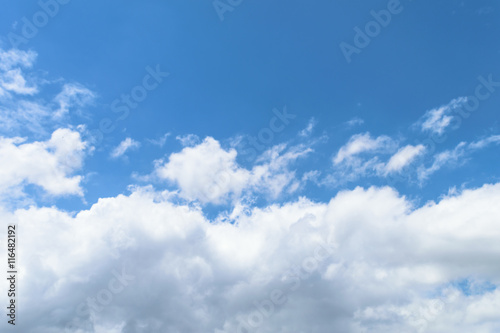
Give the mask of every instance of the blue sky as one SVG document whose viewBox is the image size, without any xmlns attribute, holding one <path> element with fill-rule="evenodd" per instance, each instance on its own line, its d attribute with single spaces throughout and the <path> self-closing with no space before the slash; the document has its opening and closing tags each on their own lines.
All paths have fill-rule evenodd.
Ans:
<svg viewBox="0 0 500 333">
<path fill-rule="evenodd" d="M 425 3 L 401 1 L 401 9 L 360 54 L 353 54 L 351 63 L 347 63 L 339 46 L 341 42 L 353 44 L 355 26 L 362 27 L 374 18 L 369 13 L 387 8 L 387 2 L 357 4 L 320 2 L 313 5 L 295 1 L 252 4 L 244 2 L 223 14 L 222 22 L 211 2 L 195 5 L 175 1 L 166 5 L 160 2 L 136 3 L 70 3 L 60 6 L 58 13 L 20 48 L 37 51 L 36 70 L 49 72 L 48 79 L 61 78 L 87 86 L 96 96 L 92 106 L 86 107 L 87 119 L 71 117 L 72 124 L 86 124 L 89 129 L 98 128 L 101 118 L 117 119 L 109 104 L 139 84 L 146 73 L 145 66 L 159 67 L 170 75 L 135 108 L 127 119 L 116 122 L 116 129 L 109 135 L 85 164 L 86 172 L 98 174 L 88 179 L 87 196 L 91 203 L 98 197 L 120 193 L 131 182 L 130 175 L 133 171 L 145 173 L 151 169 L 151 161 L 180 148 L 174 136 L 194 133 L 200 137 L 211 136 L 221 141 L 240 135 L 257 135 L 272 116 L 272 109 L 286 107 L 298 117 L 271 143 L 288 142 L 313 116 L 317 123 L 313 134 L 329 136 L 327 141 L 315 147 L 317 163 L 328 169 L 331 156 L 355 132 L 369 132 L 373 135 L 401 136 L 410 143 L 423 139 L 419 132 L 408 130 L 427 110 L 446 104 L 453 99 L 473 93 L 478 76 L 497 75 L 500 48 L 497 42 L 498 28 L 494 2 L 436 2 L 431 11 Z M 459 130 L 451 132 L 437 150 L 449 149 L 462 140 L 471 141 L 499 130 L 496 114 L 500 99 L 497 93 L 481 104 L 480 110 L 465 121 Z M 404 189 L 410 194 L 417 193 L 427 199 L 435 198 L 450 186 L 467 182 L 478 183 L 495 181 L 495 169 L 486 172 L 464 172 L 458 168 L 450 172 L 442 172 L 423 188 L 415 186 Z M 133 154 L 128 162 L 108 160 L 109 151 L 128 136 L 140 142 L 161 137 L 166 133 L 172 133 L 163 149 L 144 148 Z M 2 14 L 2 32 L 22 33 L 22 17 L 32 18 L 40 8 L 36 2 L 6 6 Z M 365 122 L 356 128 L 348 129 L 342 124 L 354 118 L 359 118 Z M 311 189 L 318 192 L 318 198 L 325 199 L 337 190 Z M 10 42 L 4 39 L 4 49 Z M 305 160 L 303 168 L 310 168 Z M 346 184 L 350 188 L 358 184 Z"/>
<path fill-rule="evenodd" d="M 85 171 L 97 174 L 88 178 L 87 197 L 92 203 L 98 196 L 120 194 L 131 181 L 130 174 L 134 171 L 145 173 L 151 169 L 151 161 L 180 148 L 173 138 L 178 135 L 195 134 L 200 137 L 211 136 L 221 141 L 240 135 L 256 136 L 272 116 L 272 109 L 285 107 L 298 117 L 270 143 L 288 142 L 313 116 L 317 123 L 313 131 L 316 136 L 324 134 L 329 138 L 315 147 L 317 163 L 328 169 L 331 156 L 356 132 L 369 132 L 373 135 L 399 136 L 411 144 L 424 139 L 420 133 L 409 129 L 426 111 L 446 104 L 454 98 L 471 94 L 478 83 L 477 76 L 497 75 L 500 48 L 497 42 L 498 28 L 494 2 L 436 2 L 431 11 L 424 3 L 402 1 L 400 10 L 360 54 L 353 54 L 349 65 L 338 44 L 344 42 L 354 45 L 354 27 L 362 27 L 374 19 L 369 12 L 387 9 L 387 2 L 357 4 L 322 2 L 313 5 L 295 1 L 254 4 L 244 2 L 223 14 L 221 22 L 212 2 L 194 5 L 177 1 L 166 5 L 157 1 L 139 5 L 128 1 L 118 6 L 112 3 L 70 3 L 61 5 L 56 15 L 20 48 L 37 51 L 36 70 L 48 72 L 47 80 L 62 77 L 69 82 L 77 82 L 89 88 L 96 95 L 93 105 L 86 107 L 87 118 L 70 117 L 73 124 L 85 124 L 90 129 L 98 128 L 100 119 L 116 120 L 117 115 L 111 111 L 111 103 L 140 83 L 146 72 L 145 68 L 158 66 L 170 75 L 135 108 L 127 119 L 116 121 L 116 129 L 103 142 L 85 164 Z M 494 94 L 457 130 L 452 132 L 436 150 L 448 150 L 463 140 L 471 141 L 498 131 L 497 111 L 500 95 Z M 414 186 L 404 189 L 410 194 L 417 193 L 427 199 L 435 198 L 449 187 L 466 182 L 479 183 L 495 181 L 495 169 L 485 172 L 464 172 L 462 167 L 448 172 L 442 172 L 424 187 Z M 108 160 L 109 150 L 128 137 L 140 142 L 161 137 L 166 133 L 172 133 L 162 150 L 147 146 L 132 155 L 128 162 Z M 32 18 L 40 8 L 36 2 L 6 6 L 2 14 L 2 32 L 22 33 L 22 17 Z M 342 124 L 354 118 L 360 118 L 365 123 L 350 130 Z M 318 198 L 325 199 L 338 189 L 318 189 Z M 50 95 L 50 87 L 43 88 L 41 96 Z M 9 41 L 4 39 L 4 48 L 9 47 Z M 312 168 L 304 161 L 303 169 Z"/>
<path fill-rule="evenodd" d="M 498 191 L 500 130 L 498 114 L 500 107 L 500 6 L 493 0 L 410 1 L 289 1 L 255 2 L 242 0 L 116 2 L 44 0 L 14 3 L 3 1 L 0 13 L 0 161 L 0 213 L 23 224 L 23 214 L 42 216 L 45 208 L 76 220 L 96 215 L 89 223 L 101 223 L 100 211 L 119 212 L 121 203 L 140 209 L 165 201 L 185 220 L 211 224 L 252 225 L 235 231 L 243 239 L 266 239 L 274 234 L 256 222 L 265 211 L 276 219 L 306 217 L 337 209 L 345 196 L 351 198 L 346 207 L 367 201 L 367 214 L 392 220 L 390 209 L 369 213 L 385 200 L 411 227 L 402 234 L 412 231 L 436 241 L 420 250 L 427 252 L 446 238 L 431 227 L 419 229 L 416 220 L 443 221 L 443 231 L 454 223 L 441 211 L 471 198 L 490 197 L 493 203 Z M 484 297 L 496 300 L 497 273 L 467 261 L 459 274 L 432 256 L 405 264 L 419 274 L 421 261 L 437 267 L 427 285 L 403 283 L 421 296 L 456 288 L 462 309 Z M 374 323 L 374 312 L 382 322 L 395 314 L 382 306 L 398 297 L 392 294 L 373 303 L 361 297 L 358 305 L 346 305 L 351 317 L 334 320 L 339 329 L 383 331 L 400 330 L 405 321 L 394 320 L 393 327 Z M 216 333 L 236 330 L 238 318 L 249 309 L 233 299 L 239 310 L 232 319 L 215 318 L 204 323 Z M 139 332 L 139 325 L 127 321 L 121 329 L 118 318 L 116 322 L 93 322 L 93 330 L 104 332 Z M 491 332 L 499 325 L 480 318 L 464 327 Z M 200 230 L 230 247 L 232 231 L 221 235 L 204 225 Z M 492 217 L 499 211 L 491 211 L 480 224 L 484 235 L 494 237 Z M 117 215 L 113 215 L 102 235 L 103 245 L 114 237 Z M 347 261 L 363 256 L 348 246 L 339 256 Z M 334 266 L 324 264 L 320 281 L 333 279 Z M 346 230 L 341 217 L 349 215 L 353 224 L 359 217 L 337 212 L 339 234 Z M 390 270 L 378 256 L 372 261 L 385 277 Z M 259 249 L 279 261 L 291 253 Z M 481 237 L 465 240 L 459 231 L 450 238 L 479 245 Z M 422 306 L 424 298 L 397 305 L 410 308 Z M 126 257 L 134 258 L 147 249 L 136 245 Z M 351 245 L 364 253 L 379 244 Z M 443 317 L 437 328 L 457 329 Z M 207 267 L 222 267 L 221 261 L 206 259 Z M 48 322 L 32 329 L 37 332 L 56 326 Z M 283 326 L 275 316 L 269 329 Z M 316 289 L 300 292 L 313 294 L 324 287 L 319 281 Z M 460 255 L 452 247 L 442 257 Z M 349 279 L 340 282 L 350 286 L 361 281 Z M 139 217 L 124 232 L 133 232 Z M 293 317 L 293 311 L 282 311 L 282 317 Z M 175 332 L 183 327 L 179 322 L 169 329 Z M 95 274 L 107 280 L 105 269 Z M 212 283 L 222 288 L 225 278 Z M 466 292 L 477 284 L 479 293 Z M 366 222 L 366 233 L 371 232 L 371 222 Z M 67 302 L 76 302 L 55 291 Z M 321 323 L 314 332 L 325 331 Z M 35 317 L 35 309 L 25 311 Z"/>
</svg>

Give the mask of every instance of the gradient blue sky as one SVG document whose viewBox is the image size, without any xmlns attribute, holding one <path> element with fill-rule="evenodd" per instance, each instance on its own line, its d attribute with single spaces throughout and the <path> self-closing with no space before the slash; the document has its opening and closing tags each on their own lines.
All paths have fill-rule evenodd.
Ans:
<svg viewBox="0 0 500 333">
<path fill-rule="evenodd" d="M 36 257 L 38 222 L 49 230 L 71 230 L 85 242 L 93 237 L 84 226 L 104 224 L 95 252 L 88 243 L 73 268 L 83 274 L 99 250 L 113 248 L 115 234 L 137 237 L 135 245 L 122 246 L 133 263 L 152 250 L 141 246 L 165 236 L 167 240 L 153 250 L 188 262 L 196 252 L 206 265 L 195 259 L 185 272 L 203 282 L 208 271 L 216 275 L 202 290 L 222 291 L 246 283 L 258 295 L 261 275 L 249 273 L 259 264 L 270 269 L 261 274 L 274 283 L 280 280 L 281 268 L 311 252 L 312 244 L 295 243 L 296 254 L 285 246 L 297 230 L 306 235 L 333 233 L 340 243 L 337 264 L 320 264 L 316 284 L 297 295 L 297 308 L 310 312 L 308 297 L 320 293 L 340 293 L 362 283 L 365 294 L 344 294 L 345 304 L 323 303 L 324 309 L 341 308 L 333 324 L 327 315 L 317 315 L 313 329 L 306 317 L 293 324 L 294 310 L 273 318 L 269 330 L 277 333 L 277 327 L 309 327 L 311 332 L 325 332 L 325 326 L 347 331 L 400 332 L 411 319 L 395 320 L 388 304 L 396 304 L 404 312 L 452 289 L 461 296 L 447 311 L 470 315 L 468 306 L 477 301 L 486 309 L 500 300 L 499 275 L 491 261 L 500 251 L 496 248 L 499 211 L 494 207 L 500 197 L 500 122 L 500 2 L 492 0 L 283 1 L 74 1 L 60 3 L 49 18 L 38 1 L 0 1 L 0 218 L 31 227 L 32 255 Z M 198 320 L 213 333 L 234 332 L 249 309 L 244 296 L 215 299 L 190 292 L 189 281 L 151 274 L 167 293 L 178 283 L 192 300 L 199 296 L 207 307 L 229 303 L 228 318 L 213 313 L 201 320 L 192 309 L 171 320 L 173 326 L 146 324 L 150 332 L 199 332 L 192 324 Z M 40 294 L 63 313 L 60 320 L 45 319 L 25 332 L 57 332 L 74 314 L 63 311 L 75 308 L 86 294 L 96 294 L 94 286 L 71 280 L 72 272 L 51 272 L 52 259 L 34 267 L 41 275 L 83 291 L 73 298 L 57 286 L 49 297 L 38 289 L 38 277 L 28 276 L 26 282 L 32 292 L 24 301 Z M 93 325 L 100 332 L 140 332 L 140 322 L 103 312 Z M 494 331 L 500 323 L 483 317 L 460 326 L 442 316 L 436 328 Z M 174 243 L 182 250 L 172 250 L 162 228 L 155 236 L 144 228 L 157 219 L 171 223 L 172 230 L 181 230 Z M 122 97 L 146 84 L 155 87 L 124 116 Z M 360 281 L 358 268 L 366 264 L 378 281 L 391 277 L 378 295 L 369 278 Z M 388 15 L 391 20 L 375 33 L 365 32 L 377 15 Z M 95 273 L 98 281 L 106 281 L 115 257 L 109 257 Z M 161 321 L 170 305 L 159 300 L 152 319 Z M 294 116 L 277 131 L 270 130 L 284 111 Z M 36 17 L 48 19 L 30 37 L 25 34 Z M 254 150 L 251 140 L 271 132 L 273 137 Z M 195 229 L 204 235 L 198 248 L 187 235 Z M 273 237 L 283 240 L 274 247 L 253 248 Z M 129 299 L 117 301 L 116 306 L 126 310 L 136 295 L 128 294 Z M 155 273 L 163 259 L 153 256 L 148 264 Z M 26 309 L 29 319 L 46 315 L 42 310 Z M 263 221 L 271 221 L 287 232 L 276 234 Z M 347 58 L 341 46 L 347 44 L 359 49 Z M 239 257 L 236 239 L 249 248 Z M 469 258 L 448 240 L 472 251 Z M 98 138 L 105 122 L 114 128 Z M 46 210 L 52 212 L 54 223 L 44 220 Z M 163 73 L 156 83 L 150 73 L 156 71 Z M 347 275 L 336 274 L 345 261 Z M 226 265 L 239 267 L 225 276 Z M 361 47 L 358 39 L 369 38 L 369 44 Z M 396 294 L 408 288 L 414 296 Z M 240 268 L 242 261 L 257 265 Z M 53 247 L 55 257 L 64 249 Z M 151 292 L 144 284 L 136 290 Z M 479 230 L 467 229 L 476 222 Z M 359 29 L 372 37 L 359 36 Z M 392 225 L 393 218 L 405 224 Z M 400 259 L 397 252 L 412 258 Z M 219 227 L 222 220 L 232 225 Z M 471 217 L 479 209 L 483 215 Z"/>
<path fill-rule="evenodd" d="M 73 2 L 61 6 L 57 15 L 20 49 L 37 51 L 36 70 L 48 72 L 49 79 L 63 77 L 70 82 L 79 82 L 96 93 L 95 105 L 86 108 L 88 119 L 71 117 L 72 124 L 86 124 L 89 129 L 97 128 L 102 118 L 117 119 L 110 107 L 111 102 L 141 82 L 146 73 L 145 66 L 158 66 L 171 75 L 122 121 L 116 122 L 116 128 L 85 163 L 85 171 L 93 174 L 86 185 L 86 198 L 91 204 L 96 198 L 123 192 L 132 172 L 147 173 L 151 171 L 151 160 L 180 149 L 175 136 L 193 133 L 200 137 L 211 136 L 222 142 L 237 135 L 255 135 L 270 122 L 272 108 L 286 108 L 297 117 L 271 144 L 287 142 L 313 117 L 318 121 L 313 133 L 317 136 L 325 134 L 329 139 L 315 147 L 314 162 L 302 160 L 297 167 L 307 169 L 321 167 L 327 174 L 331 158 L 353 133 L 369 132 L 373 135 L 401 136 L 410 144 L 426 138 L 409 129 L 426 111 L 444 105 L 456 97 L 472 95 L 479 75 L 500 77 L 498 59 L 500 55 L 498 10 L 495 1 L 435 1 L 430 11 L 428 4 L 416 1 L 401 1 L 402 10 L 360 54 L 354 54 L 348 65 L 338 45 L 342 42 L 353 44 L 355 26 L 362 27 L 372 19 L 369 11 L 387 8 L 387 1 L 352 3 L 348 1 L 321 1 L 311 4 L 303 1 L 245 2 L 224 14 L 224 21 L 220 21 L 212 2 L 188 3 L 181 1 L 139 3 L 127 1 L 117 4 L 110 2 Z M 498 170 L 494 165 L 499 149 L 492 147 L 474 156 L 474 161 L 458 168 L 438 172 L 422 186 L 398 184 L 405 193 L 433 200 L 450 187 L 465 183 L 477 185 L 498 180 Z M 480 110 L 464 121 L 459 129 L 451 132 L 437 150 L 450 149 L 461 141 L 471 141 L 499 131 L 497 113 L 500 106 L 500 93 L 480 104 Z M 35 1 L 3 6 L 0 29 L 5 37 L 10 32 L 21 33 L 22 17 L 30 17 L 40 9 Z M 171 134 L 162 150 L 145 145 L 139 151 L 130 153 L 128 162 L 109 160 L 109 151 L 128 136 L 139 142 L 160 137 L 167 132 Z M 310 193 L 323 200 L 335 193 L 337 188 L 309 188 Z M 362 179 L 342 186 L 349 188 L 359 184 L 380 184 L 378 179 Z M 343 124 L 356 116 L 365 123 L 348 130 Z M 10 47 L 4 37 L 3 49 Z M 68 203 L 69 208 L 79 207 L 74 203 Z"/>
</svg>

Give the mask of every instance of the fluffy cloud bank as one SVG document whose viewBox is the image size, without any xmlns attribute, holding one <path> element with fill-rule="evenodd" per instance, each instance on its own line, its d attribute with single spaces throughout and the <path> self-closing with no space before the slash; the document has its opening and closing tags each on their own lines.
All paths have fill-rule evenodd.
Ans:
<svg viewBox="0 0 500 333">
<path fill-rule="evenodd" d="M 149 187 L 131 189 L 131 194 L 101 199 L 88 210 L 72 214 L 53 208 L 32 207 L 11 212 L 0 210 L 0 218 L 6 223 L 17 223 L 22 234 L 20 330 L 27 333 L 90 332 L 212 332 L 217 333 L 254 332 L 269 333 L 274 332 L 496 332 L 500 326 L 498 308 L 500 293 L 496 288 L 500 280 L 499 255 L 500 183 L 464 192 L 418 208 L 390 188 L 360 188 L 339 193 L 327 203 L 319 203 L 303 198 L 280 205 L 249 209 L 244 213 L 233 214 L 230 222 L 209 221 L 198 207 L 176 203 L 172 192 L 159 192 Z"/>
</svg>

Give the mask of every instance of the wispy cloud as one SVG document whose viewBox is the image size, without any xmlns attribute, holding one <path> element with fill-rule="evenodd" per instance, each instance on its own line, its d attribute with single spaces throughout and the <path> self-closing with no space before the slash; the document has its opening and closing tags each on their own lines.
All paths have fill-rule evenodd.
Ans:
<svg viewBox="0 0 500 333">
<path fill-rule="evenodd" d="M 16 135 L 23 134 L 27 132 L 35 133 L 39 136 L 47 135 L 47 128 L 51 129 L 64 124 L 61 117 L 74 107 L 82 108 L 92 103 L 96 97 L 95 93 L 81 85 L 75 83 L 62 85 L 60 92 L 53 98 L 47 96 L 42 88 L 46 84 L 53 83 L 42 78 L 38 72 L 31 69 L 36 61 L 37 53 L 30 51 L 11 50 L 5 51 L 0 48 L 0 131 Z"/>
<path fill-rule="evenodd" d="M 6 71 L 14 67 L 18 66 L 28 68 L 32 67 L 37 57 L 37 53 L 33 51 L 24 51 L 17 49 L 12 49 L 5 51 L 0 48 L 0 70 Z"/>
<path fill-rule="evenodd" d="M 473 142 L 469 144 L 469 148 L 473 150 L 480 149 L 487 147 L 488 145 L 496 143 L 496 144 L 500 144 L 500 135 L 492 135 L 492 136 Z"/>
<path fill-rule="evenodd" d="M 350 121 L 345 122 L 346 126 L 350 128 L 360 125 L 364 124 L 364 120 L 358 117 L 355 117 L 349 120 Z"/>
<path fill-rule="evenodd" d="M 447 150 L 437 154 L 434 156 L 432 165 L 429 167 L 420 166 L 418 173 L 418 177 L 421 182 L 429 178 L 429 176 L 436 172 L 445 166 L 450 166 L 459 165 L 466 162 L 468 154 L 478 150 L 483 149 L 492 144 L 500 144 L 500 135 L 492 135 L 492 136 L 476 141 L 470 143 L 462 142 L 458 144 L 453 150 Z"/>
<path fill-rule="evenodd" d="M 399 143 L 395 140 L 385 135 L 374 138 L 369 133 L 355 134 L 350 138 L 346 144 L 339 149 L 336 155 L 332 158 L 333 173 L 326 176 L 320 183 L 331 185 L 337 185 L 356 180 L 361 177 L 373 175 L 376 176 L 382 176 L 387 174 L 383 160 L 395 153 L 398 147 Z"/>
<path fill-rule="evenodd" d="M 395 144 L 394 140 L 387 136 L 383 135 L 376 138 L 372 138 L 369 132 L 362 134 L 357 134 L 351 137 L 346 145 L 342 146 L 334 158 L 333 163 L 337 165 L 345 161 L 350 159 L 355 156 L 365 152 L 386 151 L 394 148 Z"/>
<path fill-rule="evenodd" d="M 398 150 L 398 152 L 393 155 L 387 163 L 384 168 L 386 174 L 393 172 L 398 172 L 412 163 L 417 157 L 425 152 L 425 147 L 422 145 L 412 146 L 414 145 L 408 145 Z"/>
<path fill-rule="evenodd" d="M 118 146 L 114 148 L 110 155 L 111 157 L 115 159 L 119 157 L 124 156 L 126 152 L 130 150 L 139 148 L 140 147 L 140 143 L 130 138 L 127 138 L 121 142 Z"/>
<path fill-rule="evenodd" d="M 68 113 L 69 109 L 72 107 L 82 107 L 88 105 L 92 103 L 96 97 L 94 93 L 85 87 L 79 84 L 65 84 L 63 87 L 61 92 L 54 98 L 54 102 L 58 104 L 59 106 L 57 110 L 55 110 L 54 117 L 60 117 Z"/>
<path fill-rule="evenodd" d="M 151 144 L 159 146 L 161 148 L 164 146 L 167 140 L 167 138 L 172 134 L 170 133 L 165 133 L 164 135 L 157 139 L 147 139 L 147 142 L 151 143 Z"/>
<path fill-rule="evenodd" d="M 414 125 L 420 128 L 424 132 L 429 132 L 434 133 L 439 135 L 443 134 L 446 128 L 450 125 L 453 118 L 451 113 L 462 107 L 467 101 L 467 97 L 460 97 L 455 99 L 454 99 L 447 104 L 427 111 L 418 122 Z"/>
<path fill-rule="evenodd" d="M 23 100 L 19 100 L 15 102 L 3 103 L 0 104 L 0 130 L 4 132 L 13 133 L 19 132 L 21 130 L 27 130 L 30 132 L 40 134 L 47 134 L 44 126 L 51 117 L 51 111 L 50 107 L 38 102 Z"/>
<path fill-rule="evenodd" d="M 23 69 L 28 69 L 32 67 L 36 59 L 37 55 L 35 52 L 29 51 L 24 51 L 13 49 L 6 51 L 0 49 L 0 95 L 8 96 L 9 91 L 10 92 L 21 95 L 33 95 L 38 92 L 38 88 L 32 80 L 28 80 L 23 72 Z"/>
<path fill-rule="evenodd" d="M 176 140 L 178 140 L 181 144 L 182 146 L 186 147 L 193 146 L 199 143 L 200 142 L 200 138 L 197 135 L 193 134 L 189 134 L 185 135 L 180 135 L 176 136 Z"/>
<path fill-rule="evenodd" d="M 17 94 L 24 95 L 33 95 L 38 92 L 38 87 L 33 83 L 30 84 L 29 85 L 20 68 L 16 68 L 5 72 L 0 75 L 0 84 L 3 89 Z"/>
<path fill-rule="evenodd" d="M 451 165 L 460 162 L 460 159 L 465 156 L 466 150 L 466 142 L 461 142 L 452 150 L 447 150 L 434 155 L 432 165 L 428 167 L 421 166 L 418 171 L 418 177 L 421 182 L 429 178 L 430 174 L 431 175 L 446 165 Z"/>
<path fill-rule="evenodd" d="M 307 127 L 302 130 L 299 132 L 299 136 L 303 137 L 307 137 L 311 135 L 315 126 L 316 126 L 317 122 L 313 116 L 309 121 Z"/>
</svg>

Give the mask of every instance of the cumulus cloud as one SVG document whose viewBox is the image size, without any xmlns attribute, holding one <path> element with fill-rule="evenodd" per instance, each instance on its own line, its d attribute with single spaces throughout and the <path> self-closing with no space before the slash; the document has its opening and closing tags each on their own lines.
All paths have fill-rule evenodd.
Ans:
<svg viewBox="0 0 500 333">
<path fill-rule="evenodd" d="M 130 138 L 125 138 L 119 145 L 113 149 L 110 155 L 111 157 L 115 159 L 124 156 L 126 152 L 130 150 L 139 148 L 140 147 L 140 143 Z"/>
<path fill-rule="evenodd" d="M 50 195 L 82 195 L 84 190 L 79 186 L 83 176 L 71 175 L 81 168 L 87 145 L 81 138 L 79 133 L 68 129 L 58 129 L 52 133 L 51 138 L 46 141 L 26 142 L 25 138 L 16 137 L 12 138 L 0 137 L 0 197 L 12 196 L 14 193 L 21 194 L 24 187 L 31 184 L 39 186 Z"/>
<path fill-rule="evenodd" d="M 257 164 L 250 170 L 239 166 L 236 161 L 237 153 L 235 149 L 224 150 L 219 142 L 211 137 L 207 137 L 199 144 L 192 147 L 185 147 L 181 152 L 170 154 L 168 161 L 160 160 L 156 162 L 155 173 L 159 178 L 171 181 L 178 185 L 182 197 L 189 200 L 198 200 L 203 203 L 210 203 L 220 204 L 240 197 L 244 191 L 266 193 L 271 197 L 275 198 L 281 194 L 286 187 L 292 183 L 295 178 L 295 173 L 287 169 L 291 163 L 310 152 L 309 148 L 298 146 L 286 150 L 286 145 L 275 146 L 268 150 L 257 160 Z"/>
<path fill-rule="evenodd" d="M 195 206 L 175 203 L 170 192 L 157 192 L 150 187 L 133 189 L 131 194 L 101 199 L 88 210 L 70 214 L 53 207 L 32 207 L 11 212 L 0 210 L 0 218 L 6 223 L 17 223 L 22 231 L 23 257 L 20 268 L 24 292 L 20 294 L 19 304 L 23 304 L 23 316 L 18 328 L 27 333 L 92 332 L 215 332 L 219 333 L 260 332 L 438 332 L 494 332 L 500 321 L 498 309 L 500 294 L 496 288 L 500 281 L 499 254 L 500 183 L 464 192 L 418 208 L 390 188 L 360 188 L 339 193 L 327 203 L 317 203 L 304 198 L 284 204 L 252 209 L 237 216 L 231 223 L 213 223 Z M 473 287 L 461 287 L 456 281 L 465 281 Z"/>
<path fill-rule="evenodd" d="M 203 202 L 208 202 L 213 201 L 218 203 L 226 196 L 231 193 L 239 195 L 247 183 L 250 176 L 250 172 L 244 169 L 239 168 L 236 162 L 236 150 L 225 151 L 215 139 L 209 137 L 197 146 L 184 148 L 181 152 L 171 154 L 167 163 L 158 162 L 156 172 L 160 178 L 170 180 L 176 182 L 181 190 L 181 194 L 187 199 L 192 200 L 200 200 Z"/>
</svg>

